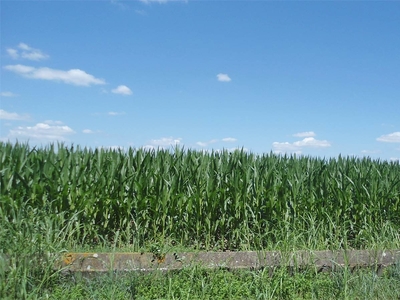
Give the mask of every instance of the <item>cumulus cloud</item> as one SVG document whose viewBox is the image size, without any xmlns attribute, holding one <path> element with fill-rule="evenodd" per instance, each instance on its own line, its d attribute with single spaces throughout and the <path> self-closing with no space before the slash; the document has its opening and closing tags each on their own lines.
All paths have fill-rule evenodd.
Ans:
<svg viewBox="0 0 400 300">
<path fill-rule="evenodd" d="M 231 80 L 231 78 L 226 74 L 221 73 L 217 74 L 217 80 L 223 82 L 230 82 Z"/>
<path fill-rule="evenodd" d="M 99 130 L 94 130 L 86 128 L 87 129 L 82 130 L 82 133 L 87 134 L 100 134 L 103 132 Z"/>
<path fill-rule="evenodd" d="M 4 92 L 2 92 L 1 91 L 0 96 L 5 97 L 17 97 L 18 95 L 8 91 Z"/>
<path fill-rule="evenodd" d="M 140 0 L 140 2 L 147 4 L 154 2 L 159 3 L 165 3 L 169 1 L 167 0 Z"/>
<path fill-rule="evenodd" d="M 107 113 L 109 114 L 107 115 L 115 116 L 119 115 L 123 115 L 126 113 L 124 112 L 115 112 L 111 111 Z"/>
<path fill-rule="evenodd" d="M 328 141 L 324 140 L 316 140 L 315 138 L 311 137 L 307 137 L 300 141 L 297 141 L 292 144 L 296 146 L 297 147 L 317 147 L 315 148 L 324 147 L 330 147 L 331 145 Z"/>
<path fill-rule="evenodd" d="M 18 51 L 16 49 L 8 48 L 7 51 L 8 55 L 12 58 L 14 59 L 18 59 L 19 57 Z"/>
<path fill-rule="evenodd" d="M 132 92 L 129 87 L 128 87 L 124 85 L 119 85 L 118 87 L 112 90 L 112 93 L 124 95 L 131 95 L 132 93 Z"/>
<path fill-rule="evenodd" d="M 14 129 L 10 130 L 9 135 L 8 133 L 8 138 L 15 138 L 20 140 L 25 139 L 35 140 L 42 141 L 62 141 L 66 140 L 66 137 L 75 133 L 69 126 L 62 125 L 58 125 L 48 124 L 51 122 L 44 122 L 42 123 L 38 123 L 33 126 L 20 126 Z"/>
<path fill-rule="evenodd" d="M 7 52 L 10 57 L 14 59 L 21 59 L 19 58 L 26 59 L 36 61 L 47 59 L 49 56 L 41 51 L 41 50 L 33 48 L 24 43 L 20 43 L 16 48 L 9 48 L 8 47 Z"/>
<path fill-rule="evenodd" d="M 175 2 L 183 2 L 181 1 L 187 2 L 187 0 L 141 0 L 139 1 L 146 4 L 155 3 L 160 3 Z"/>
<path fill-rule="evenodd" d="M 63 82 L 67 84 L 71 84 L 81 86 L 88 86 L 92 85 L 105 84 L 105 82 L 103 79 L 99 79 L 79 69 L 73 69 L 66 71 L 53 69 L 45 67 L 40 68 L 36 68 L 29 66 L 22 65 L 18 64 L 19 65 L 8 65 L 3 68 L 5 69 L 27 78 L 36 79 L 48 80 L 55 81 L 59 81 Z"/>
<path fill-rule="evenodd" d="M 236 138 L 228 137 L 227 138 L 223 138 L 222 141 L 225 142 L 235 142 L 238 140 Z"/>
<path fill-rule="evenodd" d="M 160 139 L 154 139 L 150 141 L 150 145 L 146 145 L 142 148 L 149 149 L 153 149 L 157 147 L 161 147 L 161 148 L 165 147 L 176 146 L 180 144 L 182 139 L 180 138 L 166 137 L 164 137 Z"/>
<path fill-rule="evenodd" d="M 292 135 L 295 137 L 312 137 L 316 135 L 313 131 L 310 131 L 306 132 L 302 132 L 294 134 Z"/>
<path fill-rule="evenodd" d="M 380 152 L 379 150 L 365 150 L 367 149 L 363 150 L 360 152 L 363 154 L 376 154 Z"/>
<path fill-rule="evenodd" d="M 12 112 L 8 112 L 4 110 L 0 109 L 0 119 L 5 120 L 27 120 L 29 119 L 29 115 L 23 114 L 25 115 L 21 115 L 17 113 Z"/>
<path fill-rule="evenodd" d="M 273 151 L 276 153 L 282 153 L 289 152 L 299 154 L 301 154 L 303 148 L 323 148 L 330 147 L 331 145 L 328 141 L 324 140 L 318 140 L 313 137 L 307 137 L 303 139 L 302 140 L 291 143 L 287 142 L 275 142 L 271 145 L 273 146 Z"/>
<path fill-rule="evenodd" d="M 47 120 L 42 123 L 45 123 L 51 125 L 63 125 L 63 122 L 61 121 Z"/>
<path fill-rule="evenodd" d="M 128 6 L 118 0 L 111 0 L 111 3 L 117 6 L 122 9 L 124 9 L 128 8 Z"/>
<path fill-rule="evenodd" d="M 302 153 L 301 152 L 301 150 L 299 148 L 288 142 L 273 142 L 272 147 L 273 145 L 273 151 L 276 153 L 281 153 L 290 152 L 298 154 Z"/>
<path fill-rule="evenodd" d="M 21 75 L 26 74 L 32 73 L 35 69 L 36 68 L 28 66 L 17 64 L 19 65 L 9 65 L 4 67 L 4 69 L 8 70 Z"/>
<path fill-rule="evenodd" d="M 218 141 L 217 139 L 213 139 L 211 140 L 210 140 L 206 142 L 197 142 L 196 144 L 202 147 L 205 147 L 211 144 L 218 142 Z"/>
<path fill-rule="evenodd" d="M 377 141 L 383 142 L 396 143 L 400 143 L 400 132 L 395 132 L 385 135 L 383 135 L 377 138 Z"/>
</svg>

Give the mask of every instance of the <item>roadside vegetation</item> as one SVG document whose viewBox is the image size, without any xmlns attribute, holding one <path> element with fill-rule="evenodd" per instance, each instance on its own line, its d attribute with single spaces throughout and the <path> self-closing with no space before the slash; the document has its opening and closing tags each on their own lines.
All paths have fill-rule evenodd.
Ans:
<svg viewBox="0 0 400 300">
<path fill-rule="evenodd" d="M 329 159 L 268 154 L 258 155 L 241 150 L 216 152 L 203 152 L 179 148 L 168 150 L 130 149 L 126 150 L 90 149 L 60 144 L 39 148 L 32 148 L 25 144 L 0 143 L 0 254 L 0 298 L 19 299 L 29 298 L 76 299 L 310 299 L 395 299 L 400 297 L 400 282 L 398 266 L 390 269 L 380 278 L 371 270 L 351 273 L 345 269 L 329 274 L 320 274 L 311 269 L 290 273 L 284 267 L 271 277 L 264 270 L 243 272 L 213 271 L 196 268 L 161 275 L 157 273 L 118 275 L 113 274 L 87 282 L 82 278 L 65 278 L 63 273 L 52 268 L 59 254 L 68 251 L 207 251 L 331 249 L 400 249 L 400 163 L 367 158 L 341 157 Z"/>
</svg>

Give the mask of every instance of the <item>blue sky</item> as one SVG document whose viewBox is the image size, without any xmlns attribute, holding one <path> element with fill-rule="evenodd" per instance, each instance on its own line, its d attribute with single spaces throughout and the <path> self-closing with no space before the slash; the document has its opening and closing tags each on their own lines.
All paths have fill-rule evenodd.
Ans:
<svg viewBox="0 0 400 300">
<path fill-rule="evenodd" d="M 147 1 L 1 1 L 1 83 L 0 138 L 4 141 L 28 141 L 35 146 L 57 141 L 95 148 L 100 147 L 162 147 L 167 148 L 177 145 L 200 150 L 244 148 L 255 153 L 296 153 L 324 157 L 346 155 L 396 160 L 400 159 L 400 2 L 340 1 Z"/>
</svg>

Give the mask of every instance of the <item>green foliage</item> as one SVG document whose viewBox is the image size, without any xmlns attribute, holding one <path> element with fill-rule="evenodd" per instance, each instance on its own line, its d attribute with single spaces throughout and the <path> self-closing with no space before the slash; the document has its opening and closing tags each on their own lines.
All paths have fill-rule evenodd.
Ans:
<svg viewBox="0 0 400 300">
<path fill-rule="evenodd" d="M 75 227 L 81 229 L 74 232 L 74 238 L 84 244 L 99 244 L 103 241 L 115 243 L 115 232 L 119 233 L 119 243 L 130 244 L 138 248 L 143 247 L 145 242 L 159 237 L 171 239 L 182 245 L 207 249 L 264 249 L 280 242 L 282 237 L 312 230 L 311 226 L 316 226 L 323 230 L 326 236 L 320 243 L 324 248 L 343 246 L 362 248 L 376 229 L 386 226 L 397 229 L 400 222 L 400 166 L 398 162 L 353 158 L 322 159 L 309 157 L 281 156 L 271 154 L 257 155 L 243 151 L 202 152 L 177 148 L 170 150 L 157 150 L 131 149 L 125 152 L 121 150 L 90 149 L 58 144 L 39 149 L 31 148 L 26 144 L 0 143 L 1 178 L 0 195 L 0 210 L 7 216 L 24 206 L 54 215 L 63 214 L 67 220 L 74 219 Z"/>
<path fill-rule="evenodd" d="M 59 144 L 37 149 L 24 144 L 0 143 L 0 299 L 206 299 L 332 299 L 343 298 L 366 299 L 395 299 L 400 297 L 394 287 L 400 285 L 398 268 L 379 280 L 372 274 L 354 276 L 346 271 L 328 276 L 308 272 L 291 274 L 280 268 L 270 279 L 265 270 L 245 273 L 229 273 L 224 270 L 211 271 L 198 268 L 186 269 L 178 273 L 137 275 L 118 281 L 112 276 L 90 282 L 66 282 L 61 271 L 53 269 L 58 254 L 66 249 L 71 250 L 94 248 L 104 251 L 151 251 L 158 260 L 171 249 L 244 250 L 278 250 L 361 248 L 400 248 L 400 164 L 395 162 L 353 158 L 321 159 L 308 157 L 280 156 L 272 154 L 257 155 L 243 151 L 202 152 L 182 149 L 160 150 L 129 149 L 125 152 L 121 150 L 89 149 Z"/>
<path fill-rule="evenodd" d="M 65 220 L 63 214 L 56 215 L 50 215 L 38 208 L 32 208 L 29 203 L 22 203 L 18 209 L 12 207 L 7 216 L 1 208 L 0 213 L 0 299 L 28 299 L 32 295 L 40 295 L 42 290 L 47 287 L 52 286 L 58 277 L 59 270 L 54 270 L 54 266 L 64 246 L 69 234 L 75 230 L 70 227 L 70 222 Z"/>
<path fill-rule="evenodd" d="M 223 269 L 211 270 L 202 268 L 197 265 L 180 271 L 160 272 L 145 274 L 136 273 L 107 275 L 89 280 L 82 278 L 62 282 L 43 293 L 42 299 L 144 299 L 242 299 L 319 299 L 323 300 L 330 299 L 398 299 L 400 295 L 399 280 L 389 275 L 378 277 L 373 271 L 359 270 L 352 273 L 346 274 L 346 270 L 338 270 L 333 273 L 318 273 L 311 269 L 296 271 L 280 268 L 271 271 L 267 269 L 250 271 L 231 271 Z M 345 292 L 344 286 L 349 286 Z"/>
</svg>

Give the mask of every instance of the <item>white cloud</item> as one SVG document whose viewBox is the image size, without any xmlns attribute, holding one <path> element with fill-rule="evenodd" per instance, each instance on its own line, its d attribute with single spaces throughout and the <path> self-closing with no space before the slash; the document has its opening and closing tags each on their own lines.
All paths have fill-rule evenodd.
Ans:
<svg viewBox="0 0 400 300">
<path fill-rule="evenodd" d="M 293 145 L 297 147 L 313 147 L 317 148 L 324 147 L 330 147 L 331 145 L 328 141 L 324 140 L 316 140 L 316 139 L 312 137 L 309 137 L 305 138 L 303 140 L 294 142 Z"/>
<path fill-rule="evenodd" d="M 94 130 L 86 128 L 87 129 L 82 130 L 82 133 L 87 134 L 99 134 L 103 133 L 102 131 L 98 130 Z"/>
<path fill-rule="evenodd" d="M 112 90 L 112 93 L 126 95 L 131 95 L 132 93 L 132 92 L 129 87 L 128 87 L 124 85 L 119 85 L 118 87 Z"/>
<path fill-rule="evenodd" d="M 328 141 L 324 140 L 318 140 L 312 137 L 307 137 L 302 140 L 291 143 L 287 142 L 275 142 L 272 144 L 274 153 L 281 153 L 290 152 L 298 154 L 301 154 L 303 148 L 323 148 L 330 147 L 331 145 Z"/>
<path fill-rule="evenodd" d="M 377 141 L 383 142 L 396 143 L 400 143 L 400 132 L 395 132 L 385 135 L 383 135 L 377 138 Z"/>
<path fill-rule="evenodd" d="M 155 3 L 161 3 L 174 2 L 183 1 L 181 0 L 141 0 L 139 1 L 146 4 Z M 188 0 L 184 1 L 186 2 Z"/>
<path fill-rule="evenodd" d="M 218 75 L 217 73 L 217 80 L 223 82 L 230 82 L 231 80 L 231 78 L 226 74 L 219 73 Z"/>
<path fill-rule="evenodd" d="M 61 121 L 47 120 L 42 123 L 45 123 L 51 125 L 63 125 L 63 122 Z"/>
<path fill-rule="evenodd" d="M 205 142 L 197 142 L 196 144 L 202 147 L 206 147 L 208 144 Z"/>
<path fill-rule="evenodd" d="M 312 137 L 317 135 L 312 131 L 308 131 L 310 132 L 302 132 L 294 134 L 292 135 L 295 137 Z"/>
<path fill-rule="evenodd" d="M 145 145 L 144 148 L 153 149 L 151 148 L 160 147 L 164 147 L 175 146 L 180 144 L 182 139 L 181 138 L 165 137 L 164 138 L 158 139 L 154 139 L 150 141 L 150 145 Z"/>
<path fill-rule="evenodd" d="M 76 133 L 69 127 L 64 125 L 54 125 L 46 123 L 38 123 L 33 126 L 25 126 L 27 127 L 20 126 L 14 129 L 10 130 L 9 135 L 8 133 L 8 138 L 25 139 L 37 140 L 42 141 L 62 141 L 66 140 L 66 136 Z"/>
<path fill-rule="evenodd" d="M 1 91 L 0 96 L 5 97 L 17 97 L 18 95 L 8 91 L 4 92 L 2 92 Z"/>
<path fill-rule="evenodd" d="M 9 48 L 8 47 L 7 52 L 10 57 L 14 59 L 18 59 L 20 58 L 37 61 L 47 59 L 49 56 L 41 51 L 41 50 L 33 48 L 24 43 L 20 43 L 17 47 L 19 49 Z"/>
<path fill-rule="evenodd" d="M 128 6 L 118 0 L 111 0 L 111 3 L 118 6 L 119 8 L 124 9 L 128 8 Z"/>
<path fill-rule="evenodd" d="M 8 48 L 7 51 L 8 55 L 12 58 L 14 59 L 18 59 L 19 57 L 18 51 L 16 49 Z"/>
<path fill-rule="evenodd" d="M 26 66 L 18 64 L 19 65 L 9 65 L 4 67 L 4 69 L 9 70 L 13 72 L 21 75 L 26 74 L 28 74 L 34 72 L 35 68 L 34 67 Z"/>
<path fill-rule="evenodd" d="M 18 46 L 18 48 L 22 49 L 23 50 L 30 51 L 32 48 L 28 46 L 28 45 L 24 43 L 20 43 Z"/>
<path fill-rule="evenodd" d="M 361 153 L 364 154 L 375 154 L 381 152 L 378 150 L 362 150 Z"/>
<path fill-rule="evenodd" d="M 228 137 L 227 138 L 223 138 L 222 141 L 225 142 L 235 142 L 238 140 L 236 138 Z"/>
<path fill-rule="evenodd" d="M 299 148 L 288 142 L 273 142 L 272 147 L 273 145 L 273 151 L 276 153 L 280 153 L 291 152 L 299 154 L 301 153 L 301 150 Z"/>
<path fill-rule="evenodd" d="M 396 161 L 400 161 L 400 158 L 396 157 L 391 157 L 390 160 L 396 162 Z"/>
<path fill-rule="evenodd" d="M 196 144 L 202 147 L 205 147 L 211 144 L 218 142 L 218 140 L 216 139 L 212 139 L 212 140 L 205 142 L 197 142 Z"/>
<path fill-rule="evenodd" d="M 66 71 L 53 69 L 45 67 L 41 68 L 36 68 L 28 66 L 17 64 L 19 65 L 8 65 L 3 68 L 10 71 L 27 78 L 47 80 L 57 81 L 61 81 L 67 84 L 71 84 L 81 86 L 89 86 L 93 84 L 105 84 L 105 81 L 103 79 L 99 79 L 79 69 L 73 69 Z"/>
<path fill-rule="evenodd" d="M 123 115 L 126 113 L 124 112 L 115 112 L 111 111 L 107 113 L 109 114 L 107 115 L 115 116 L 119 115 Z"/>
<path fill-rule="evenodd" d="M 4 110 L 0 109 L 0 119 L 5 120 L 28 120 L 29 118 L 29 116 L 27 115 L 21 115 L 16 113 L 8 112 Z"/>
</svg>

